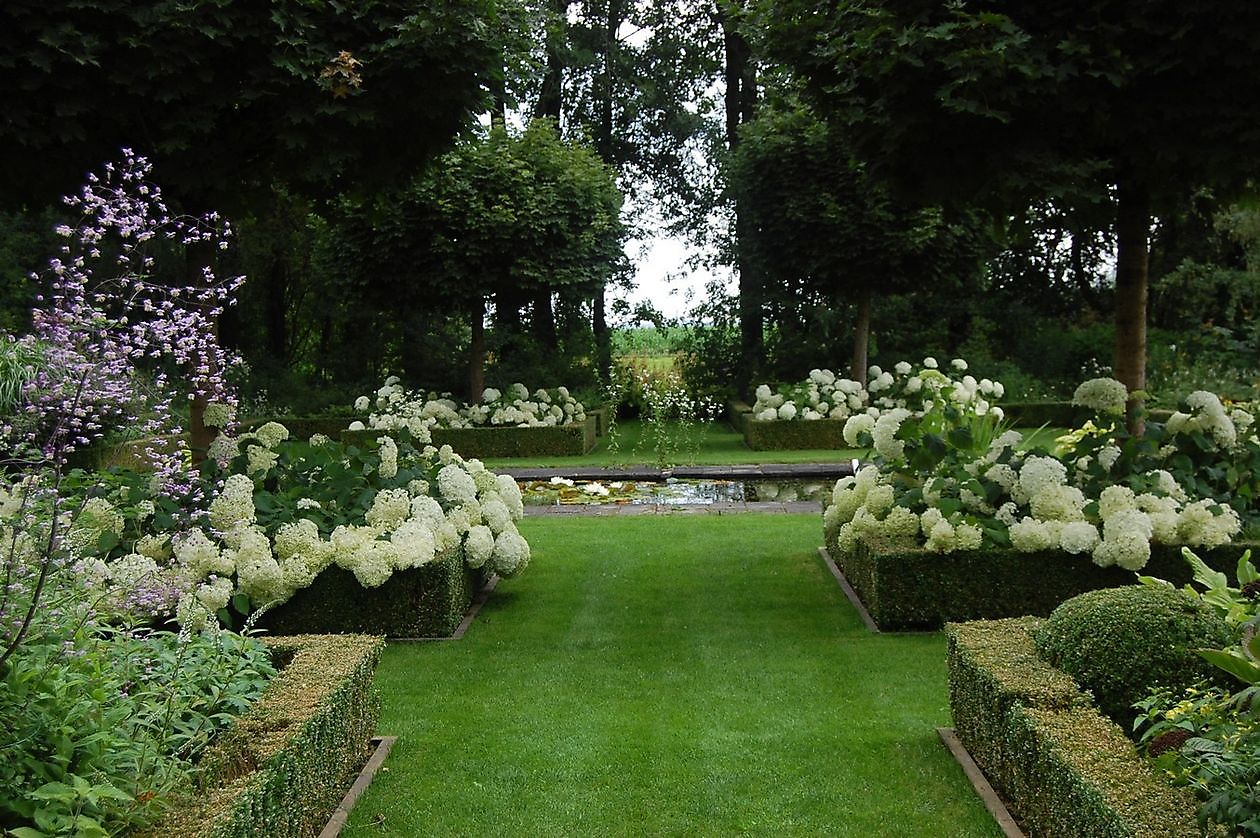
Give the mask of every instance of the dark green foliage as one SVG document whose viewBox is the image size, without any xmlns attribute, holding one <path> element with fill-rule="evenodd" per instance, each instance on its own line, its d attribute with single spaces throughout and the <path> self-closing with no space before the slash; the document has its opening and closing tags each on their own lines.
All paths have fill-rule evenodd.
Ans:
<svg viewBox="0 0 1260 838">
<path fill-rule="evenodd" d="M 282 0 L 263 12 L 247 2 L 188 3 L 171 0 L 140 4 L 111 0 L 57 4 L 12 0 L 0 11 L 0 67 L 7 81 L 0 91 L 0 182 L 3 201 L 19 203 L 32 194 L 52 201 L 75 185 L 84 171 L 116 157 L 121 145 L 152 156 L 171 197 L 229 213 L 262 200 L 276 181 L 323 190 L 385 183 L 443 149 L 482 105 L 491 79 L 502 72 L 502 46 L 511 34 L 514 5 L 482 0 L 462 0 L 422 5 L 396 0 L 375 0 L 350 4 Z"/>
<path fill-rule="evenodd" d="M 588 416 L 584 422 L 552 427 L 488 427 L 466 428 L 433 428 L 430 432 L 433 445 L 440 446 L 448 444 L 464 458 L 583 455 L 590 452 L 596 444 L 596 423 L 593 417 Z M 339 438 L 349 441 L 379 436 L 381 431 L 342 431 Z"/>
<path fill-rule="evenodd" d="M 752 419 L 750 414 L 740 419 L 745 442 L 751 450 L 811 449 L 846 449 L 851 447 L 843 438 L 844 419 L 825 419 L 809 421 L 761 421 Z"/>
<path fill-rule="evenodd" d="M 211 838 L 247 838 L 258 835 L 312 835 L 328 818 L 362 764 L 379 715 L 379 698 L 371 682 L 384 643 L 377 637 L 348 635 L 269 638 L 264 641 L 278 658 L 290 660 L 257 703 L 204 755 L 197 791 L 169 813 L 152 835 L 196 835 Z"/>
<path fill-rule="evenodd" d="M 1074 405 L 1069 401 L 1048 401 L 1002 402 L 999 406 L 1004 412 L 1005 419 L 1018 426 L 1035 428 L 1043 426 L 1059 428 L 1077 428 L 1082 426 L 1085 421 L 1092 419 L 1094 415 L 1091 410 Z"/>
<path fill-rule="evenodd" d="M 1091 691 L 1101 712 L 1124 725 L 1135 717 L 1134 704 L 1147 697 L 1156 686 L 1182 689 L 1201 679 L 1215 676 L 1215 668 L 1194 653 L 1195 648 L 1220 648 L 1233 639 L 1224 621 L 1208 607 L 1182 591 L 1163 586 L 1133 585 L 1092 591 L 1068 599 L 1057 607 L 1035 634 L 1037 651 L 1051 664 L 1070 674 L 1082 688 Z"/>
<path fill-rule="evenodd" d="M 854 555 L 846 558 L 833 542 L 828 549 L 881 629 L 937 629 L 946 622 L 1032 615 L 1045 616 L 1070 597 L 1093 589 L 1112 588 L 1132 583 L 1134 574 L 1116 567 L 1100 568 L 1086 556 L 1074 556 L 1060 552 L 1024 553 L 1013 550 L 987 550 L 939 554 L 920 549 L 881 550 L 860 544 Z M 1190 582 L 1192 573 L 1176 546 L 1152 544 L 1152 557 L 1142 572 L 1182 585 Z M 1199 552 L 1212 567 L 1230 569 L 1236 565 L 1240 544 Z"/>
<path fill-rule="evenodd" d="M 279 635 L 294 635 L 310 633 L 359 633 L 400 637 L 449 637 L 458 626 L 485 577 L 485 572 L 465 567 L 462 553 L 456 552 L 444 560 L 420 567 L 397 571 L 380 587 L 367 589 L 350 572 L 337 567 L 330 567 L 318 575 L 312 585 L 298 591 L 289 601 L 264 613 L 257 625 Z"/>
<path fill-rule="evenodd" d="M 156 817 L 155 808 L 174 790 L 187 785 L 192 765 L 215 735 L 257 700 L 275 671 L 264 648 L 256 640 L 229 633 L 178 638 L 172 633 L 93 632 L 82 628 L 62 642 L 61 636 L 29 643 L 0 670 L 0 745 L 6 757 L 0 764 L 0 825 L 10 828 L 34 826 L 48 834 L 104 835 L 142 826 Z"/>
<path fill-rule="evenodd" d="M 1029 833 L 1050 838 L 1197 838 L 1203 834 L 1196 823 L 1194 798 L 1172 787 L 1141 758 L 1117 726 L 1096 712 L 1067 675 L 1053 668 L 1038 656 L 1032 637 L 1042 620 L 1025 618 L 955 624 L 947 626 L 950 704 L 957 735 Z"/>
</svg>

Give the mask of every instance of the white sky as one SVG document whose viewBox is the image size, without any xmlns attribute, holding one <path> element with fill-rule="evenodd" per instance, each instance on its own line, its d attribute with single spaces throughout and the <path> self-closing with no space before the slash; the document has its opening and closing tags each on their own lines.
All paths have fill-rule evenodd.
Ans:
<svg viewBox="0 0 1260 838">
<path fill-rule="evenodd" d="M 658 235 L 650 235 L 641 239 L 632 239 L 626 245 L 625 250 L 636 271 L 635 279 L 637 287 L 631 292 L 614 292 L 613 296 L 624 297 L 633 306 L 642 301 L 650 302 L 667 317 L 674 318 L 681 317 L 697 302 L 704 297 L 705 287 L 711 279 L 721 276 L 730 284 L 734 281 L 729 270 L 721 269 L 717 271 L 704 267 L 695 268 L 687 264 L 688 259 L 699 253 L 695 247 L 680 239 Z"/>
</svg>

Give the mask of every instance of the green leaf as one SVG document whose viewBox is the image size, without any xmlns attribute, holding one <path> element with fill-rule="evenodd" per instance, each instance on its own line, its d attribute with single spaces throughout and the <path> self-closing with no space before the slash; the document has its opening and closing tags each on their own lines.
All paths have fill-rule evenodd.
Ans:
<svg viewBox="0 0 1260 838">
<path fill-rule="evenodd" d="M 1195 652 L 1205 660 L 1247 684 L 1255 684 L 1260 683 L 1260 665 L 1234 652 L 1224 650 L 1206 649 L 1199 649 Z"/>
<path fill-rule="evenodd" d="M 1242 555 L 1239 560 L 1236 573 L 1238 583 L 1240 588 L 1255 581 L 1260 580 L 1260 574 L 1250 560 L 1251 556 L 1251 550 L 1247 549 Z"/>
<path fill-rule="evenodd" d="M 248 595 L 243 593 L 238 593 L 233 595 L 230 602 L 233 609 L 242 615 L 248 615 L 250 612 L 250 600 Z"/>
<path fill-rule="evenodd" d="M 1194 579 L 1209 590 L 1221 590 L 1229 588 L 1228 579 L 1225 574 L 1213 570 L 1187 547 L 1182 547 L 1182 555 L 1190 564 L 1194 572 Z"/>
</svg>

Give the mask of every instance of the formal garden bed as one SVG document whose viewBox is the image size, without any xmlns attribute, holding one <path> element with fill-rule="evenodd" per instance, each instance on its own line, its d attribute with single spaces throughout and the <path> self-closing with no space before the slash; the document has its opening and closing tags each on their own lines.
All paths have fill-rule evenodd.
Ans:
<svg viewBox="0 0 1260 838">
<path fill-rule="evenodd" d="M 327 821 L 369 755 L 379 715 L 380 698 L 373 686 L 373 677 L 383 644 L 379 638 L 355 635 L 318 636 L 268 637 L 264 640 L 280 668 L 258 701 L 232 724 L 201 757 L 195 791 L 175 797 L 174 805 L 149 835 L 223 836 L 270 835 L 306 835 L 316 833 Z"/>
<path fill-rule="evenodd" d="M 1071 677 L 1041 659 L 1031 635 L 1043 622 L 1037 617 L 954 624 L 947 626 L 950 703 L 956 735 L 1029 833 L 1050 838 L 1077 838 L 1081 836 L 1191 838 L 1204 835 L 1196 819 L 1197 804 L 1193 796 L 1175 787 L 1139 753 L 1117 724 L 1100 713 Z"/>
<path fill-rule="evenodd" d="M 921 548 L 882 548 L 862 543 L 849 553 L 838 548 L 832 537 L 826 550 L 880 631 L 935 630 L 950 622 L 1025 616 L 1046 616 L 1065 600 L 1089 590 L 1132 584 L 1135 572 L 1115 566 L 1099 567 L 1087 556 L 1070 554 L 1060 550 L 1044 550 L 1028 553 L 1010 549 L 988 549 L 941 554 Z M 1191 582 L 1192 574 L 1177 545 L 1152 545 L 1151 557 L 1141 572 L 1181 584 Z M 1234 567 L 1241 544 L 1198 551 L 1211 566 L 1221 571 Z"/>
</svg>

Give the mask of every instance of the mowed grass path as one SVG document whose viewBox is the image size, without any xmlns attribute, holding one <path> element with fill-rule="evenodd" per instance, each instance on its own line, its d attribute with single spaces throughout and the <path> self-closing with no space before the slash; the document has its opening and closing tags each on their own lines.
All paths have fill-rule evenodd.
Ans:
<svg viewBox="0 0 1260 838">
<path fill-rule="evenodd" d="M 869 636 L 815 553 L 822 534 L 818 515 L 744 515 L 733 516 L 645 516 L 593 519 L 529 518 L 520 527 L 535 549 L 533 563 L 521 577 L 501 583 L 463 641 L 389 646 L 377 675 L 385 699 L 380 731 L 400 736 L 388 762 L 354 812 L 347 835 L 684 835 L 997 836 L 1001 834 L 938 739 L 933 727 L 949 723 L 942 636 Z"/>
</svg>

